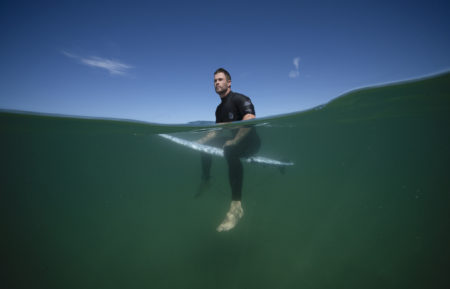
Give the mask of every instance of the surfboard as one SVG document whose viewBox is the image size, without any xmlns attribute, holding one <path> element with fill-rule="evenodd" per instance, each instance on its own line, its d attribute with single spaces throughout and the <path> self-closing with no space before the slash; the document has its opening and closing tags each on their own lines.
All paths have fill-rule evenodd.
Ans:
<svg viewBox="0 0 450 289">
<path fill-rule="evenodd" d="M 211 155 L 215 155 L 220 157 L 224 157 L 223 149 L 207 145 L 201 144 L 170 135 L 166 134 L 159 134 L 159 136 L 166 139 L 170 141 L 189 148 L 198 151 Z M 295 164 L 292 162 L 285 162 L 265 157 L 261 156 L 254 156 L 246 158 L 242 158 L 243 161 L 250 163 L 257 163 L 267 165 L 282 167 L 291 166 Z"/>
</svg>

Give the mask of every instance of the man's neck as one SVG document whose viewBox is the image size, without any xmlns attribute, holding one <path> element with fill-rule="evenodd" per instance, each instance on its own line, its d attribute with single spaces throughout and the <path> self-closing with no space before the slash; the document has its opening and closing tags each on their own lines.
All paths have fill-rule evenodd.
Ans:
<svg viewBox="0 0 450 289">
<path fill-rule="evenodd" d="M 231 91 L 231 89 L 229 89 L 223 93 L 219 94 L 220 98 L 224 98 L 229 95 L 229 94 Z"/>
</svg>

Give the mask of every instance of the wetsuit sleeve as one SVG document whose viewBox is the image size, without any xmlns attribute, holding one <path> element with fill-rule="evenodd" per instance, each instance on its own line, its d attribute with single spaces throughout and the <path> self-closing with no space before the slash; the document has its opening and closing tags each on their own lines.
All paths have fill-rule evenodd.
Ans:
<svg viewBox="0 0 450 289">
<path fill-rule="evenodd" d="M 239 95 L 239 97 L 237 97 L 237 107 L 241 116 L 243 117 L 244 116 L 247 114 L 251 114 L 256 115 L 255 112 L 254 106 L 250 99 L 250 98 L 247 97 L 243 95 Z"/>
<path fill-rule="evenodd" d="M 223 122 L 222 121 L 220 118 L 220 116 L 219 105 L 216 109 L 215 115 L 216 117 L 216 124 L 219 123 Z"/>
</svg>

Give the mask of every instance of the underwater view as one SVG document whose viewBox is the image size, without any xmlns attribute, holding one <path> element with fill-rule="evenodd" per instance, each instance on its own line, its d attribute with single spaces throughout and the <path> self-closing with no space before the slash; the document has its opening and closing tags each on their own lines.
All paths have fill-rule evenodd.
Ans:
<svg viewBox="0 0 450 289">
<path fill-rule="evenodd" d="M 0 151 L 1 173 L 0 215 L 1 229 L 0 248 L 2 264 L 0 288 L 272 288 L 450 288 L 450 176 L 450 72 L 423 79 L 357 90 L 338 97 L 326 104 L 306 111 L 219 126 L 207 123 L 180 125 L 162 125 L 129 120 L 82 118 L 0 110 Z M 215 231 L 230 206 L 231 197 L 226 160 L 218 154 L 213 156 L 210 186 L 200 194 L 201 169 L 200 152 L 161 136 L 166 135 L 194 142 L 212 130 L 228 131 L 247 124 L 256 130 L 261 140 L 258 156 L 288 164 L 283 166 L 262 162 L 243 162 L 244 172 L 242 203 L 245 214 L 235 228 L 226 232 Z"/>
</svg>

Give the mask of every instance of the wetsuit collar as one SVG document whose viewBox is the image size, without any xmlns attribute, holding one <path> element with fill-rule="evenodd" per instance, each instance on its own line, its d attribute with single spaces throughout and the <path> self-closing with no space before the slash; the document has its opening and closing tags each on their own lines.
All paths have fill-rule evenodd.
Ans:
<svg viewBox="0 0 450 289">
<path fill-rule="evenodd" d="M 230 91 L 226 96 L 222 97 L 221 98 L 222 103 L 226 101 L 229 97 L 229 96 L 233 94 L 233 93 L 230 89 Z"/>
</svg>

